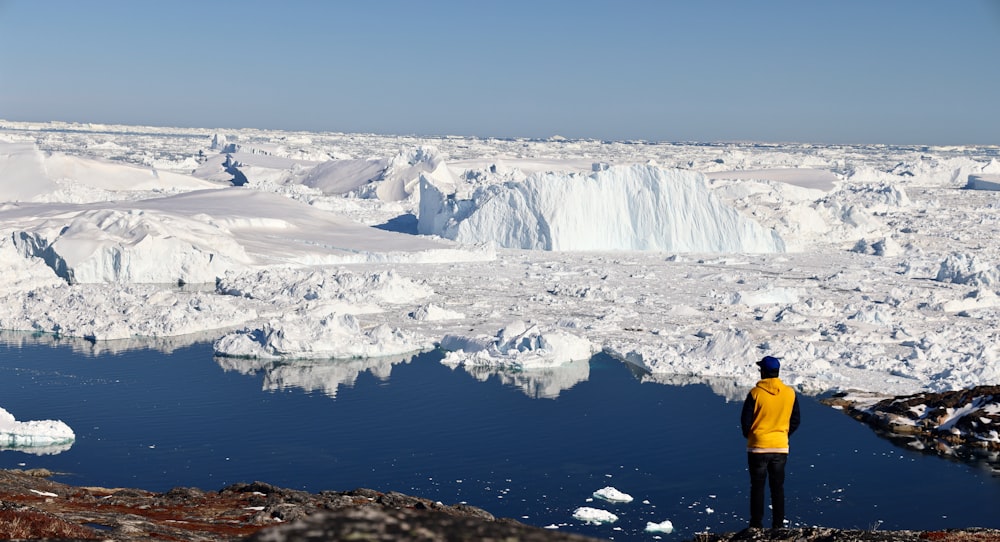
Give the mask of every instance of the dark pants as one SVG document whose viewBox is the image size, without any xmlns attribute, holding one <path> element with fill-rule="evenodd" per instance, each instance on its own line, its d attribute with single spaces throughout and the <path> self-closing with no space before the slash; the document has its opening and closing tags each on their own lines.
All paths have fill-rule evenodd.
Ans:
<svg viewBox="0 0 1000 542">
<path fill-rule="evenodd" d="M 748 453 L 748 465 L 751 481 L 750 504 L 750 527 L 763 527 L 765 482 L 769 482 L 772 511 L 772 528 L 782 528 L 784 519 L 785 507 L 784 491 L 783 487 L 785 475 L 785 470 L 788 454 L 780 453 Z"/>
</svg>

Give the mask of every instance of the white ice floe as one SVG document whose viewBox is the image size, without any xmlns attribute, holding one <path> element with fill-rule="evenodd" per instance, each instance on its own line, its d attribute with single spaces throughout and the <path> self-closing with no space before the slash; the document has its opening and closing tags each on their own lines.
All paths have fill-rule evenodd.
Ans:
<svg viewBox="0 0 1000 542">
<path fill-rule="evenodd" d="M 429 349 L 433 346 L 432 342 L 407 331 L 381 324 L 365 330 L 356 315 L 327 312 L 320 314 L 306 311 L 299 313 L 289 313 L 280 318 L 267 321 L 260 327 L 247 329 L 227 334 L 214 343 L 216 355 L 268 359 L 361 358 L 390 356 Z"/>
<path fill-rule="evenodd" d="M 468 365 L 501 366 L 522 370 L 555 367 L 572 361 L 589 359 L 597 350 L 591 342 L 562 329 L 552 328 L 543 330 L 539 325 L 527 323 L 523 321 L 512 321 L 494 336 L 487 337 L 481 336 L 472 337 L 455 335 L 446 335 L 441 339 L 440 347 L 448 352 L 442 363 L 454 365 Z"/>
<path fill-rule="evenodd" d="M 673 532 L 674 528 L 673 524 L 670 520 L 666 520 L 659 523 L 651 522 L 647 522 L 645 532 L 654 533 L 660 533 L 669 534 Z"/>
<path fill-rule="evenodd" d="M 580 507 L 573 511 L 573 518 L 586 523 L 596 524 L 607 523 L 612 523 L 618 521 L 618 516 L 605 510 L 597 509 L 590 507 Z"/>
<path fill-rule="evenodd" d="M 633 498 L 631 495 L 624 493 L 613 487 L 609 486 L 593 492 L 594 497 L 608 502 L 625 503 L 632 502 Z"/>
</svg>

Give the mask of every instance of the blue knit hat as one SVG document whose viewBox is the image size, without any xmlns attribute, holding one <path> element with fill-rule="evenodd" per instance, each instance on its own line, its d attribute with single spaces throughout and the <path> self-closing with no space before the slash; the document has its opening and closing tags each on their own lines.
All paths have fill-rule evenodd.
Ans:
<svg viewBox="0 0 1000 542">
<path fill-rule="evenodd" d="M 780 369 L 780 359 L 772 356 L 766 356 L 756 363 L 763 370 L 774 371 Z"/>
</svg>

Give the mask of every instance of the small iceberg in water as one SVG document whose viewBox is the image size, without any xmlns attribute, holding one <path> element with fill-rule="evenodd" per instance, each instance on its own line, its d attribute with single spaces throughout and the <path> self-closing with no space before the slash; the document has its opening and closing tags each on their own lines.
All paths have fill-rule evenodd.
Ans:
<svg viewBox="0 0 1000 542">
<path fill-rule="evenodd" d="M 59 420 L 17 421 L 14 416 L 4 409 L 0 407 L 0 450 L 15 450 L 38 455 L 49 455 L 56 454 L 69 449 L 75 440 L 75 434 L 67 424 Z"/>
</svg>

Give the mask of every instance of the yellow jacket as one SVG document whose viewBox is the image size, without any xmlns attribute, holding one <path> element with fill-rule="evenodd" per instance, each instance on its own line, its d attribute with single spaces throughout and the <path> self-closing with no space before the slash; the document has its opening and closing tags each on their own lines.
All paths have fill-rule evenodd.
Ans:
<svg viewBox="0 0 1000 542">
<path fill-rule="evenodd" d="M 747 451 L 753 453 L 788 453 L 789 445 L 789 437 L 798 427 L 800 423 L 799 407 L 795 391 L 775 377 L 761 379 L 748 394 L 744 403 L 741 418 L 742 433 L 747 439 Z"/>
</svg>

